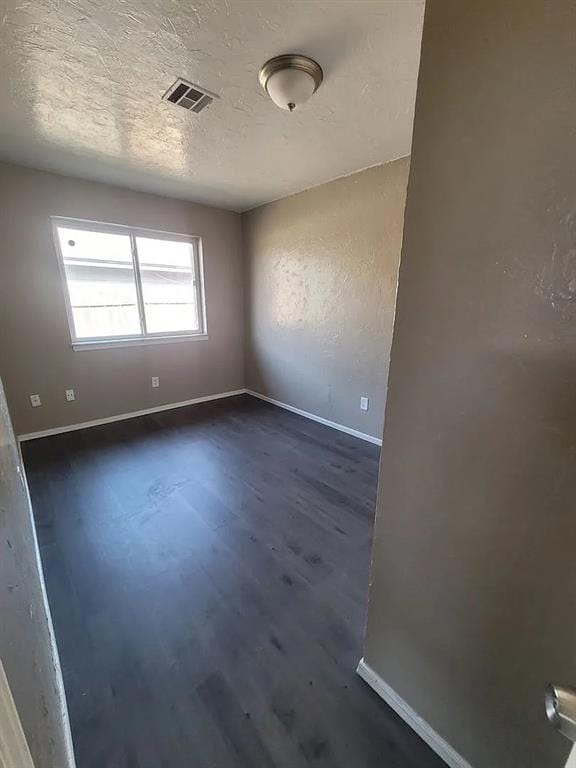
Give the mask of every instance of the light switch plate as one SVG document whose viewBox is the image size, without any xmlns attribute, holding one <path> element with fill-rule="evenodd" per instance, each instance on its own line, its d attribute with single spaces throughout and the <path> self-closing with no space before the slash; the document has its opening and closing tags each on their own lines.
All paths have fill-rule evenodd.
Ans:
<svg viewBox="0 0 576 768">
<path fill-rule="evenodd" d="M 157 388 L 160 386 L 159 383 L 159 377 L 157 376 L 153 376 L 151 382 L 152 380 L 152 386 L 153 388 Z"/>
<path fill-rule="evenodd" d="M 360 406 L 361 410 L 366 411 L 368 411 L 369 407 L 369 398 L 364 396 L 363 395 L 360 399 Z"/>
</svg>

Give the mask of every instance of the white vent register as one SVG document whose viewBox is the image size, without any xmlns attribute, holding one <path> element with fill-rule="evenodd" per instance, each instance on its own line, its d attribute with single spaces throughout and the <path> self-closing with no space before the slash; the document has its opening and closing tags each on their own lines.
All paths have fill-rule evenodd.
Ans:
<svg viewBox="0 0 576 768">
<path fill-rule="evenodd" d="M 166 101 L 192 112 L 198 113 L 211 104 L 218 96 L 195 84 L 190 83 L 180 77 L 166 92 L 161 99 Z"/>
</svg>

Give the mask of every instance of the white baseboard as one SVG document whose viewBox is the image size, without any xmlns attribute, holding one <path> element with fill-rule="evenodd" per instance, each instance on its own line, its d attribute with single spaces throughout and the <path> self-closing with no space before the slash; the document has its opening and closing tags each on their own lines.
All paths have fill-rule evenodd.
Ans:
<svg viewBox="0 0 576 768">
<path fill-rule="evenodd" d="M 458 753 L 423 719 L 367 664 L 365 660 L 361 659 L 357 668 L 358 675 L 400 716 L 445 762 L 451 768 L 473 768 L 470 764 Z"/>
<path fill-rule="evenodd" d="M 268 397 L 249 389 L 239 389 L 179 402 L 156 406 L 151 408 L 125 413 L 103 418 L 19 435 L 17 441 L 22 442 L 35 439 L 129 419 L 196 404 L 243 394 L 247 394 L 319 423 L 376 445 L 381 446 L 382 440 L 373 436 L 340 424 Z"/>
<path fill-rule="evenodd" d="M 19 435 L 17 439 L 21 442 L 96 426 L 106 424 L 173 409 L 247 393 L 246 389 L 239 389 L 231 391 L 210 395 L 170 404 L 160 405 L 147 409 L 125 413 L 103 418 L 80 423 L 53 428 L 36 432 Z"/>
<path fill-rule="evenodd" d="M 270 403 L 287 410 L 319 423 L 379 446 L 382 446 L 382 440 L 368 434 L 337 423 L 311 413 L 271 398 L 249 389 L 244 390 L 249 395 Z"/>
</svg>

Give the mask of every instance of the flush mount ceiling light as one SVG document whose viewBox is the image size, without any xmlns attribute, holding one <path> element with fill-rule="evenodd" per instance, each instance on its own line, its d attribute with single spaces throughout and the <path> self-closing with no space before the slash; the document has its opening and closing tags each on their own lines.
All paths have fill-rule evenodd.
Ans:
<svg viewBox="0 0 576 768">
<path fill-rule="evenodd" d="M 323 70 L 317 62 L 305 56 L 297 54 L 288 54 L 275 57 L 266 62 L 261 69 L 259 75 L 259 82 L 275 104 L 279 107 L 292 112 L 308 100 L 319 87 L 323 79 Z"/>
</svg>

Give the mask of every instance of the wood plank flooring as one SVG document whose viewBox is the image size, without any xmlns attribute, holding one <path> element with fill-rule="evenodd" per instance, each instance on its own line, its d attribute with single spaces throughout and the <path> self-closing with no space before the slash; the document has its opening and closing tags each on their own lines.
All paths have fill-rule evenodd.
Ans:
<svg viewBox="0 0 576 768">
<path fill-rule="evenodd" d="M 354 674 L 362 649 L 377 474 L 378 448 L 245 395 L 25 443 L 23 449 L 48 592 L 63 669 L 78 768 L 298 768 L 309 765 L 340 768 L 440 768 L 445 764 Z"/>
</svg>

